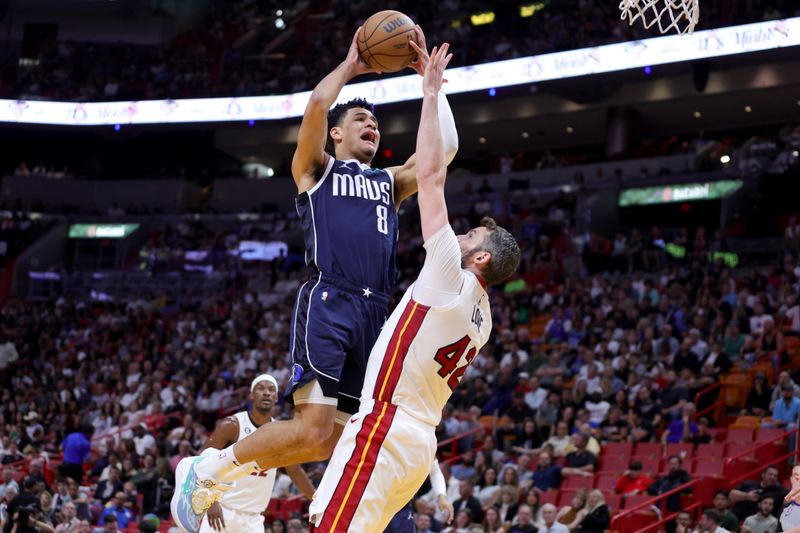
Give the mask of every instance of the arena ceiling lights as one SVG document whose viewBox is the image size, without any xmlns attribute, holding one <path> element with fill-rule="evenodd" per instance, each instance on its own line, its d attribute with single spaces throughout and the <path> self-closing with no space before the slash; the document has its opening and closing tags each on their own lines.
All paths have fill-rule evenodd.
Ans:
<svg viewBox="0 0 800 533">
<path fill-rule="evenodd" d="M 495 62 L 448 70 L 446 90 L 450 94 L 468 92 L 667 64 L 782 48 L 800 45 L 800 17 L 696 32 L 691 35 L 674 35 Z M 301 116 L 311 94 L 307 92 L 259 97 L 159 100 L 85 103 L 21 100 L 0 100 L 0 122 L 70 126 L 122 126 L 130 124 L 168 124 L 218 122 L 239 122 L 287 119 Z M 365 97 L 376 104 L 384 104 L 421 99 L 421 77 L 415 74 L 344 86 L 339 101 L 345 101 L 358 96 Z"/>
</svg>

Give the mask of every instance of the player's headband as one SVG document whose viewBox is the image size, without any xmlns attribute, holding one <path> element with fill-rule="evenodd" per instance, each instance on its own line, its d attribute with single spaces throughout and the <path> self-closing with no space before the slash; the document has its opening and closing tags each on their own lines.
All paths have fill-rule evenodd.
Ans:
<svg viewBox="0 0 800 533">
<path fill-rule="evenodd" d="M 252 381 L 250 389 L 251 393 L 259 382 L 267 381 L 271 383 L 275 386 L 276 390 L 279 388 L 276 379 L 272 376 L 268 374 L 263 374 L 258 376 Z"/>
</svg>

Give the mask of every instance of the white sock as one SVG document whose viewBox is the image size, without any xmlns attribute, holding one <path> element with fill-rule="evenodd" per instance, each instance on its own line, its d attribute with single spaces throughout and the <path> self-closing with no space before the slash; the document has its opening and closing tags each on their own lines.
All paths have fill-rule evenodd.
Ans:
<svg viewBox="0 0 800 533">
<path fill-rule="evenodd" d="M 240 467 L 233 450 L 233 444 L 225 449 L 220 450 L 216 453 L 208 454 L 203 460 L 198 462 L 196 466 L 196 471 L 199 478 L 220 481 L 232 471 Z"/>
</svg>

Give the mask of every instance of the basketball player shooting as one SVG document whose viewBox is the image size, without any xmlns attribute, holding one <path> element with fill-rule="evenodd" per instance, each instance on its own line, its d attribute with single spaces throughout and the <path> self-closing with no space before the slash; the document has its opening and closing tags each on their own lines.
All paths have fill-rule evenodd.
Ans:
<svg viewBox="0 0 800 533">
<path fill-rule="evenodd" d="M 294 419 L 262 425 L 255 433 L 214 455 L 183 459 L 176 472 L 176 486 L 185 488 L 176 492 L 175 521 L 187 532 L 196 533 L 204 513 L 235 480 L 257 471 L 328 459 L 349 417 L 357 411 L 368 357 L 387 315 L 388 295 L 394 287 L 398 205 L 417 191 L 415 154 L 402 165 L 381 170 L 370 166 L 380 143 L 379 125 L 368 102 L 358 99 L 331 108 L 345 83 L 359 75 L 374 71 L 363 63 L 358 52 L 359 30 L 355 33 L 346 59 L 313 89 L 299 130 L 297 147 L 292 164 L 292 173 L 298 189 L 297 208 L 305 233 L 306 261 L 315 271 L 310 280 L 299 289 L 292 321 L 290 348 L 294 363 L 292 381 L 286 397 L 295 404 Z M 458 146 L 455 122 L 443 92 L 436 97 L 445 162 L 452 161 Z M 411 66 L 422 75 L 428 60 L 423 31 L 416 26 L 418 58 Z M 326 142 L 333 148 L 326 153 Z"/>
<path fill-rule="evenodd" d="M 215 502 L 208 510 L 200 527 L 200 533 L 264 533 L 264 516 L 260 513 L 268 507 L 277 473 L 276 469 L 251 472 L 249 476 L 239 480 L 233 489 L 225 493 L 222 499 Z M 251 383 L 249 399 L 251 406 L 250 410 L 237 413 L 219 420 L 214 431 L 202 446 L 201 451 L 211 450 L 207 453 L 213 453 L 243 439 L 265 424 L 272 422 L 271 412 L 278 396 L 278 383 L 272 375 L 263 374 L 256 377 Z M 284 467 L 286 472 L 294 483 L 307 498 L 313 498 L 314 487 L 303 469 L 298 465 Z"/>
<path fill-rule="evenodd" d="M 390 520 L 414 495 L 429 474 L 437 446 L 435 430 L 440 421 L 442 409 L 459 383 L 468 365 L 488 339 L 491 331 L 491 316 L 486 286 L 503 281 L 516 271 L 520 260 L 520 250 L 512 235 L 489 218 L 465 235 L 456 236 L 449 223 L 444 191 L 446 162 L 437 109 L 437 101 L 445 68 L 449 61 L 448 44 L 434 50 L 424 71 L 422 112 L 417 140 L 417 171 L 418 197 L 423 237 L 427 254 L 424 265 L 417 279 L 408 289 L 385 325 L 370 355 L 358 412 L 346 425 L 310 507 L 312 531 L 328 533 L 373 533 L 383 531 Z"/>
</svg>

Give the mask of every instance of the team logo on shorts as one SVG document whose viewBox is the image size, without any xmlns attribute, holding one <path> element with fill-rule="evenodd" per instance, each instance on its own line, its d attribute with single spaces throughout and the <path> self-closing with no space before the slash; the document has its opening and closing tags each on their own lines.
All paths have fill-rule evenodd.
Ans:
<svg viewBox="0 0 800 533">
<path fill-rule="evenodd" d="M 296 363 L 295 363 L 292 368 L 292 380 L 294 384 L 299 383 L 302 378 L 304 372 L 302 366 Z"/>
</svg>

